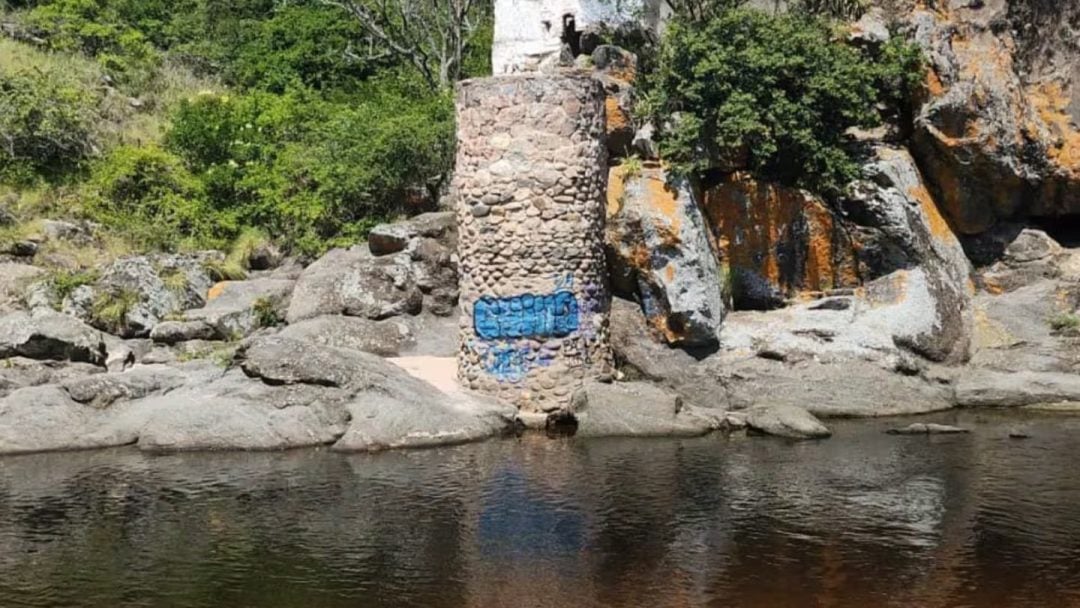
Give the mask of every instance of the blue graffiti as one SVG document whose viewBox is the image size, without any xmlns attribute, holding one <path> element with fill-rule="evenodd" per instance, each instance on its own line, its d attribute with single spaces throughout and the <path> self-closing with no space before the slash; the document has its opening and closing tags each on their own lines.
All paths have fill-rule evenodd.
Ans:
<svg viewBox="0 0 1080 608">
<path fill-rule="evenodd" d="M 504 344 L 492 346 L 485 357 L 483 363 L 485 370 L 502 381 L 511 382 L 517 382 L 523 380 L 532 367 L 531 363 L 526 357 L 528 350 Z"/>
<path fill-rule="evenodd" d="M 527 294 L 505 298 L 483 297 L 474 304 L 473 319 L 475 332 L 485 340 L 533 338 L 565 337 L 578 330 L 580 324 L 578 303 L 573 293 L 565 290 L 542 296 Z"/>
</svg>

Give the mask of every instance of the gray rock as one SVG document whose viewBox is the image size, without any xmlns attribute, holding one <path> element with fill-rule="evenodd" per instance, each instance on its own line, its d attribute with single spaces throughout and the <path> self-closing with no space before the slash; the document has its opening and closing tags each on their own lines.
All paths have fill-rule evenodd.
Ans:
<svg viewBox="0 0 1080 608">
<path fill-rule="evenodd" d="M 23 388 L 60 383 L 72 378 L 83 378 L 90 375 L 106 373 L 105 369 L 99 366 L 87 363 L 74 363 L 62 361 L 42 360 L 37 360 L 20 357 L 13 357 L 0 360 L 0 397 L 4 396 L 13 391 Z"/>
<path fill-rule="evenodd" d="M 267 323 L 283 320 L 288 309 L 295 281 L 280 279 L 256 279 L 243 281 L 230 281 L 217 284 L 210 290 L 207 303 L 204 307 L 187 311 L 184 316 L 187 321 L 201 322 L 211 326 L 217 339 L 232 339 L 249 335 Z"/>
<path fill-rule="evenodd" d="M 384 366 L 374 363 L 380 359 L 368 353 L 327 346 L 312 348 L 310 343 L 278 336 L 254 338 L 245 343 L 237 354 L 241 367 L 249 376 L 259 378 L 268 384 L 277 385 L 305 384 L 343 388 L 373 382 L 373 378 L 367 377 L 371 368 L 386 370 Z"/>
<path fill-rule="evenodd" d="M 723 412 L 715 410 L 703 410 L 683 403 L 683 398 L 676 393 L 642 382 L 634 382 L 607 384 L 596 382 L 588 382 L 575 392 L 571 405 L 571 411 L 577 422 L 576 436 L 589 437 L 701 436 L 722 427 Z"/>
<path fill-rule="evenodd" d="M 776 436 L 794 439 L 814 439 L 827 438 L 831 436 L 831 431 L 809 412 L 805 409 L 788 405 L 761 405 L 749 409 L 746 413 L 746 423 L 748 427 L 758 432 Z"/>
<path fill-rule="evenodd" d="M 1024 371 L 1014 372 L 1004 372 L 985 369 L 967 369 L 962 374 L 956 389 L 956 399 L 959 406 L 974 407 L 1010 407 L 1080 402 L 1080 376 L 1069 373 Z"/>
<path fill-rule="evenodd" d="M 360 318 L 331 315 L 308 319 L 286 327 L 278 335 L 283 338 L 308 342 L 317 345 L 351 349 L 370 353 L 385 357 L 396 357 L 416 341 L 407 319 L 389 319 L 378 321 Z"/>
<path fill-rule="evenodd" d="M 923 435 L 946 434 L 965 434 L 971 432 L 967 429 L 955 426 L 930 423 L 914 423 L 906 427 L 890 429 L 886 431 L 887 434 L 896 435 Z"/>
<path fill-rule="evenodd" d="M 50 310 L 39 310 L 32 315 L 21 312 L 15 312 L 0 318 L 0 359 L 18 356 L 34 359 L 49 359 L 91 363 L 97 365 L 106 365 L 107 351 L 103 336 L 100 332 L 76 319 Z"/>
<path fill-rule="evenodd" d="M 264 271 L 274 269 L 280 266 L 283 261 L 284 257 L 280 249 L 271 242 L 262 243 L 255 247 L 248 257 L 248 262 L 249 268 L 253 271 Z"/>
<path fill-rule="evenodd" d="M 851 27 L 849 39 L 856 43 L 876 47 L 888 42 L 891 38 L 886 15 L 881 8 L 873 7 L 864 13 Z"/>
<path fill-rule="evenodd" d="M 406 221 L 376 226 L 368 236 L 368 245 L 371 253 L 377 256 L 388 255 L 404 251 L 414 239 L 425 237 L 438 240 L 453 250 L 456 245 L 456 221 L 452 212 L 432 212 L 419 215 Z"/>
<path fill-rule="evenodd" d="M 376 320 L 404 314 L 419 314 L 423 305 L 423 294 L 416 283 L 409 254 L 404 252 L 391 256 L 373 257 L 367 249 L 353 248 L 348 250 L 337 249 L 329 252 L 306 269 L 297 282 L 287 314 L 288 323 L 293 323 L 323 315 L 343 314 Z"/>
<path fill-rule="evenodd" d="M 166 321 L 156 325 L 150 333 L 150 338 L 154 343 L 170 345 L 193 340 L 212 340 L 217 337 L 217 333 L 213 325 L 205 321 Z"/>
<path fill-rule="evenodd" d="M 91 241 L 93 237 L 94 226 L 87 223 L 79 223 L 62 220 L 44 220 L 42 223 L 42 235 L 49 240 L 60 241 L 71 241 L 81 244 L 85 244 Z"/>
<path fill-rule="evenodd" d="M 138 399 L 158 392 L 176 389 L 183 385 L 186 379 L 184 374 L 178 370 L 164 366 L 139 366 L 121 373 L 108 373 L 73 379 L 62 382 L 61 386 L 75 402 L 99 409 L 107 408 L 120 400 Z"/>
<path fill-rule="evenodd" d="M 237 369 L 203 385 L 192 385 L 138 402 L 133 410 L 120 417 L 122 427 L 138 429 L 138 448 L 149 451 L 207 450 L 273 450 L 330 444 L 343 434 L 348 422 L 347 412 L 341 405 L 347 394 L 339 389 L 310 385 L 275 387 L 247 378 Z"/>
<path fill-rule="evenodd" d="M 639 299 L 648 313 L 650 323 L 669 344 L 688 346 L 714 346 L 726 312 L 716 254 L 699 208 L 688 185 L 679 181 L 670 181 L 663 168 L 645 167 L 640 175 L 627 174 L 627 167 L 616 167 L 611 172 L 610 183 L 622 193 L 615 213 L 609 212 L 606 235 L 609 263 L 614 277 L 613 288 L 622 295 Z"/>
<path fill-rule="evenodd" d="M 25 264 L 17 263 L 0 263 L 0 314 L 21 308 L 21 300 L 23 295 L 32 282 L 44 274 L 42 269 Z"/>
<path fill-rule="evenodd" d="M 509 432 L 513 427 L 516 409 L 478 395 L 466 394 L 448 395 L 440 392 L 430 385 L 410 377 L 403 377 L 396 374 L 387 375 L 391 383 L 385 388 L 372 387 L 361 392 L 347 405 L 352 419 L 348 430 L 332 448 L 337 451 L 375 451 L 389 449 L 429 447 L 477 441 Z"/>
<path fill-rule="evenodd" d="M 659 159 L 659 147 L 655 140 L 656 134 L 654 124 L 647 123 L 635 132 L 632 143 L 633 151 L 641 158 L 647 160 L 655 160 Z"/>
<path fill-rule="evenodd" d="M 95 284 L 79 288 L 64 301 L 63 307 L 65 311 L 103 330 L 114 332 L 125 338 L 147 337 L 152 329 L 165 318 L 186 309 L 200 306 L 205 302 L 206 292 L 212 283 L 204 265 L 206 261 L 213 258 L 213 254 L 189 254 L 182 255 L 139 256 L 120 259 L 109 265 Z M 129 298 L 134 300 L 117 326 L 112 326 L 111 321 L 100 319 L 94 314 L 94 303 L 101 298 Z"/>
</svg>

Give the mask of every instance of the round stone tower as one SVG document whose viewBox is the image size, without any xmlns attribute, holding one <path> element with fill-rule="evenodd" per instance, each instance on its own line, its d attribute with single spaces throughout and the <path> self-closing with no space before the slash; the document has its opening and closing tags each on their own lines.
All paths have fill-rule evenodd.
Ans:
<svg viewBox="0 0 1080 608">
<path fill-rule="evenodd" d="M 606 169 L 604 94 L 601 83 L 585 75 L 515 75 L 465 81 L 459 85 L 457 98 L 458 148 L 453 188 L 458 222 L 462 312 L 459 376 L 464 386 L 502 398 L 533 414 L 565 408 L 576 388 L 586 379 L 610 375 L 613 361 L 608 338 L 609 297 L 604 252 Z"/>
</svg>

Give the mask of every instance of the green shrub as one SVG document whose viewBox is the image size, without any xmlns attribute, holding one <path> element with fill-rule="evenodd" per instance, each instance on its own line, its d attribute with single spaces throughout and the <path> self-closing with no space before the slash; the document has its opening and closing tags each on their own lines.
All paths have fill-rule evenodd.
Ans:
<svg viewBox="0 0 1080 608">
<path fill-rule="evenodd" d="M 1055 331 L 1070 331 L 1080 329 L 1080 316 L 1073 314 L 1061 314 L 1054 317 L 1049 321 L 1051 328 Z"/>
<path fill-rule="evenodd" d="M 161 55 L 148 37 L 133 24 L 127 22 L 123 11 L 139 5 L 142 0 L 113 1 L 101 0 L 52 0 L 41 4 L 29 11 L 25 18 L 26 25 L 39 32 L 52 50 L 81 53 L 98 59 L 107 70 L 115 77 L 127 82 L 143 82 L 161 62 Z"/>
<path fill-rule="evenodd" d="M 276 327 L 284 322 L 273 303 L 268 298 L 259 298 L 252 304 L 252 310 L 258 327 L 262 328 L 267 327 Z"/>
<path fill-rule="evenodd" d="M 87 209 L 93 219 L 126 234 L 137 243 L 146 247 L 161 249 L 174 249 L 185 244 L 211 243 L 232 228 L 208 214 L 203 186 L 184 166 L 180 159 L 156 147 L 141 147 L 121 146 L 94 167 L 89 186 Z"/>
<path fill-rule="evenodd" d="M 703 22 L 676 20 L 670 26 L 660 49 L 657 70 L 648 79 L 644 113 L 662 128 L 659 137 L 662 154 L 681 172 L 698 176 L 716 167 L 751 169 L 764 178 L 834 196 L 856 175 L 858 167 L 847 146 L 846 133 L 852 127 L 874 128 L 882 121 L 875 105 L 880 101 L 894 101 L 909 84 L 921 79 L 923 69 L 906 48 L 891 47 L 875 58 L 836 40 L 829 22 L 801 15 L 772 16 L 755 10 L 729 10 Z"/>
<path fill-rule="evenodd" d="M 30 71 L 0 72 L 0 178 L 17 182 L 32 182 L 37 175 L 56 176 L 77 168 L 93 154 L 99 140 L 95 130 L 96 110 L 99 99 L 95 94 L 85 90 L 80 83 L 57 71 Z"/>
<path fill-rule="evenodd" d="M 91 303 L 91 316 L 95 325 L 103 328 L 111 333 L 119 333 L 126 321 L 127 317 L 131 310 L 140 304 L 143 297 L 136 291 L 128 289 L 121 289 L 100 292 Z"/>
<path fill-rule="evenodd" d="M 448 174 L 453 152 L 453 107 L 447 97 L 373 89 L 349 104 L 328 102 L 303 89 L 279 95 L 258 92 L 240 96 L 204 95 L 179 105 L 165 142 L 202 181 L 216 218 L 227 219 L 230 226 L 257 228 L 280 239 L 283 244 L 312 254 L 335 244 L 358 240 L 376 223 L 397 210 L 410 189 L 434 187 Z"/>
<path fill-rule="evenodd" d="M 61 302 L 69 296 L 80 287 L 93 284 L 99 279 L 99 272 L 91 270 L 89 271 L 57 271 L 50 274 L 46 280 L 49 289 L 57 304 Z"/>
</svg>

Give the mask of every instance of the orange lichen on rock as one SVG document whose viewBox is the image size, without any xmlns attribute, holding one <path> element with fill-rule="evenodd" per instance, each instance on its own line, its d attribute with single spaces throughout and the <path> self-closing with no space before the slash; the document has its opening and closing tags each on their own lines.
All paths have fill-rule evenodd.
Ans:
<svg viewBox="0 0 1080 608">
<path fill-rule="evenodd" d="M 609 173 L 607 196 L 606 214 L 609 219 L 615 216 L 622 210 L 628 172 L 626 166 L 619 166 L 610 168 Z"/>
<path fill-rule="evenodd" d="M 605 99 L 606 115 L 606 128 L 608 133 L 628 129 L 632 129 L 632 122 L 627 114 L 620 105 L 619 100 L 615 97 L 610 95 Z"/>
<path fill-rule="evenodd" d="M 733 268 L 752 272 L 772 284 L 781 292 L 796 296 L 800 292 L 819 292 L 841 287 L 853 287 L 859 284 L 855 249 L 839 229 L 832 213 L 822 201 L 802 191 L 759 182 L 744 174 L 734 174 L 724 182 L 708 190 L 704 197 L 704 207 L 707 219 L 717 239 L 723 259 Z"/>
<path fill-rule="evenodd" d="M 208 291 L 207 296 L 207 300 L 214 300 L 222 295 L 229 283 L 228 281 L 223 281 L 217 283 L 211 287 Z"/>
<path fill-rule="evenodd" d="M 919 202 L 921 208 L 926 217 L 931 234 L 935 238 L 950 244 L 956 242 L 956 237 L 951 227 L 940 211 L 927 189 L 921 184 L 910 189 L 907 195 Z"/>
<path fill-rule="evenodd" d="M 1073 126 L 1072 119 L 1066 111 L 1070 101 L 1060 83 L 1052 82 L 1029 88 L 1028 96 L 1043 121 L 1054 133 L 1057 138 L 1048 151 L 1049 158 L 1062 168 L 1071 172 L 1080 173 L 1080 132 Z"/>
</svg>

